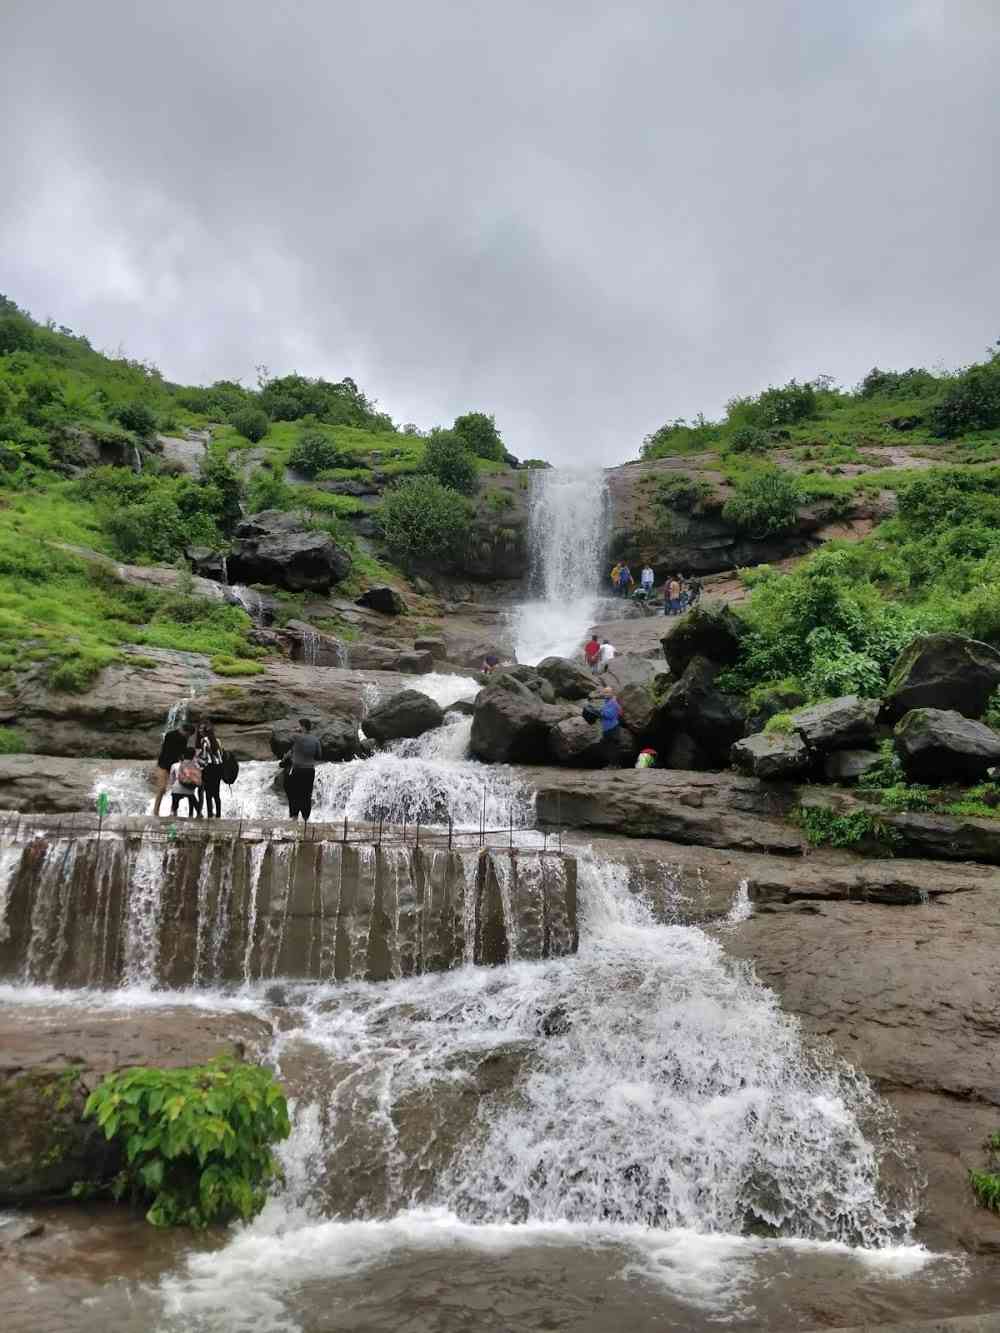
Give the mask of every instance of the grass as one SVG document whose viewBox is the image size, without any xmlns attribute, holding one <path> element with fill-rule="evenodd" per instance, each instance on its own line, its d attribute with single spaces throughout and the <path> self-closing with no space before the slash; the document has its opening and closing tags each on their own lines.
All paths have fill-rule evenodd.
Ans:
<svg viewBox="0 0 1000 1333">
<path fill-rule="evenodd" d="M 12 755 L 24 753 L 27 747 L 23 737 L 16 729 L 8 727 L 0 727 L 0 755 Z"/>
<path fill-rule="evenodd" d="M 214 657 L 211 662 L 212 671 L 218 675 L 229 677 L 254 676 L 262 673 L 265 669 L 259 662 L 242 659 L 238 659 L 228 655 L 221 654 Z"/>
</svg>

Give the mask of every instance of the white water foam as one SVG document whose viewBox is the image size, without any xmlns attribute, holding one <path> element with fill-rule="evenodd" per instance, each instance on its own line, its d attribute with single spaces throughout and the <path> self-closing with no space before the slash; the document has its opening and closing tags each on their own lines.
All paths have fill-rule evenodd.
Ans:
<svg viewBox="0 0 1000 1333">
<path fill-rule="evenodd" d="M 514 614 L 514 633 L 517 661 L 534 665 L 548 655 L 578 658 L 589 627 L 594 621 L 601 585 L 606 533 L 606 479 L 602 469 L 542 471 L 533 474 L 529 532 L 533 584 L 542 598 L 523 603 Z"/>
</svg>

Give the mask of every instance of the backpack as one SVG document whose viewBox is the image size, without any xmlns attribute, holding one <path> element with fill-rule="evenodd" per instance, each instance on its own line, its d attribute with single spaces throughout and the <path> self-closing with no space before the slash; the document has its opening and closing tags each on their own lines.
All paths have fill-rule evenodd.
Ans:
<svg viewBox="0 0 1000 1333">
<path fill-rule="evenodd" d="M 239 773 L 239 763 L 235 755 L 231 752 L 227 750 L 223 752 L 221 778 L 228 785 L 232 785 L 237 780 Z"/>
<path fill-rule="evenodd" d="M 183 760 L 180 765 L 178 771 L 178 780 L 181 785 L 193 787 L 202 785 L 202 771 L 199 765 L 193 760 Z"/>
</svg>

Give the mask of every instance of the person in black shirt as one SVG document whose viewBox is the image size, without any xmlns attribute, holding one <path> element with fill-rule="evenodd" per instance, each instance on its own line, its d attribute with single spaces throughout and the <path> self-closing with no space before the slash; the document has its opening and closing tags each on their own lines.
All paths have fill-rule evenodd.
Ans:
<svg viewBox="0 0 1000 1333">
<path fill-rule="evenodd" d="M 169 785 L 171 767 L 183 757 L 190 743 L 193 727 L 186 723 L 179 727 L 168 731 L 164 734 L 157 760 L 155 774 L 156 792 L 152 812 L 155 816 L 161 814 L 161 801 Z"/>
<path fill-rule="evenodd" d="M 284 785 L 291 818 L 297 818 L 300 813 L 306 822 L 310 818 L 312 807 L 312 796 L 315 777 L 315 765 L 322 760 L 322 749 L 319 739 L 311 734 L 312 726 L 310 719 L 302 718 L 299 724 L 300 728 L 282 761 L 285 771 Z"/>
<path fill-rule="evenodd" d="M 223 751 L 211 721 L 204 721 L 198 727 L 195 738 L 196 757 L 202 770 L 202 792 L 207 808 L 207 817 L 221 817 L 220 789 L 223 769 Z"/>
</svg>

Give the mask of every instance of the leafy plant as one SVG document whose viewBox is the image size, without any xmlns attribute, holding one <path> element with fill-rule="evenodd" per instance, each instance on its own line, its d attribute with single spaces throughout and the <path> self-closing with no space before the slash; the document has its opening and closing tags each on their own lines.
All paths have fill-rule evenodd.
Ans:
<svg viewBox="0 0 1000 1333">
<path fill-rule="evenodd" d="M 271 1146 L 289 1136 L 290 1127 L 285 1096 L 271 1074 L 260 1066 L 219 1059 L 207 1065 L 179 1069 L 135 1068 L 107 1076 L 86 1101 L 84 1116 L 95 1118 L 108 1139 L 120 1141 L 127 1163 L 111 1187 L 116 1198 L 128 1195 L 148 1203 L 146 1219 L 155 1226 L 183 1225 L 201 1228 L 213 1222 L 252 1218 L 263 1207 L 268 1186 L 281 1174 Z"/>
<path fill-rule="evenodd" d="M 930 425 L 934 434 L 948 438 L 953 438 L 966 432 L 984 430 L 1000 426 L 1000 356 L 993 356 L 987 363 L 971 366 L 950 383 L 930 413 Z"/>
<path fill-rule="evenodd" d="M 668 477 L 661 479 L 657 484 L 653 503 L 663 508 L 684 513 L 702 512 L 714 495 L 713 487 L 706 481 L 680 473 L 675 473 Z"/>
<path fill-rule="evenodd" d="M 494 416 L 479 412 L 471 412 L 456 418 L 452 429 L 472 453 L 478 457 L 499 462 L 503 461 L 506 450 L 502 439 L 496 427 Z"/>
<path fill-rule="evenodd" d="M 784 531 L 795 525 L 802 496 L 795 478 L 775 467 L 756 468 L 737 481 L 734 494 L 723 507 L 723 517 L 739 529 L 758 537 L 763 537 Z"/>
<path fill-rule="evenodd" d="M 988 1156 L 987 1169 L 983 1171 L 971 1170 L 969 1174 L 971 1186 L 979 1205 L 1000 1213 L 1000 1133 L 995 1132 L 989 1136 L 985 1145 Z"/>
<path fill-rule="evenodd" d="M 350 458 L 342 453 L 334 442 L 319 430 L 303 431 L 288 455 L 288 467 L 313 478 L 324 469 L 350 465 Z"/>
<path fill-rule="evenodd" d="M 845 848 L 856 847 L 863 842 L 873 842 L 880 845 L 881 849 L 890 854 L 901 841 L 901 835 L 877 815 L 869 810 L 861 809 L 845 814 L 837 814 L 831 807 L 819 806 L 800 806 L 795 817 L 810 844 L 816 846 L 827 844 L 834 847 Z"/>
<path fill-rule="evenodd" d="M 143 403 L 133 402 L 116 408 L 113 413 L 114 418 L 125 428 L 144 438 L 154 435 L 157 425 L 157 418 L 152 409 Z"/>
<path fill-rule="evenodd" d="M 227 655 L 218 655 L 212 659 L 211 664 L 212 670 L 218 675 L 230 677 L 259 675 L 265 669 L 260 663 L 251 660 L 234 658 Z"/>
<path fill-rule="evenodd" d="M 780 712 L 771 716 L 764 725 L 764 732 L 768 734 L 790 734 L 793 729 L 793 720 L 790 712 Z"/>
<path fill-rule="evenodd" d="M 16 729 L 8 727 L 0 727 L 0 755 L 10 755 L 24 753 L 27 748 L 24 738 Z"/>
<path fill-rule="evenodd" d="M 428 475 L 421 475 L 402 480 L 385 494 L 379 513 L 383 534 L 391 550 L 404 560 L 450 564 L 469 538 L 469 503 L 455 491 L 443 486 L 437 479 Z"/>
<path fill-rule="evenodd" d="M 473 495 L 478 487 L 478 474 L 474 458 L 465 440 L 454 431 L 435 429 L 431 433 L 425 446 L 424 463 L 425 470 L 444 486 L 466 495 Z"/>
<path fill-rule="evenodd" d="M 270 423 L 267 414 L 262 409 L 252 406 L 247 406 L 239 409 L 232 415 L 232 424 L 237 433 L 252 443 L 257 443 L 267 435 Z"/>
</svg>

